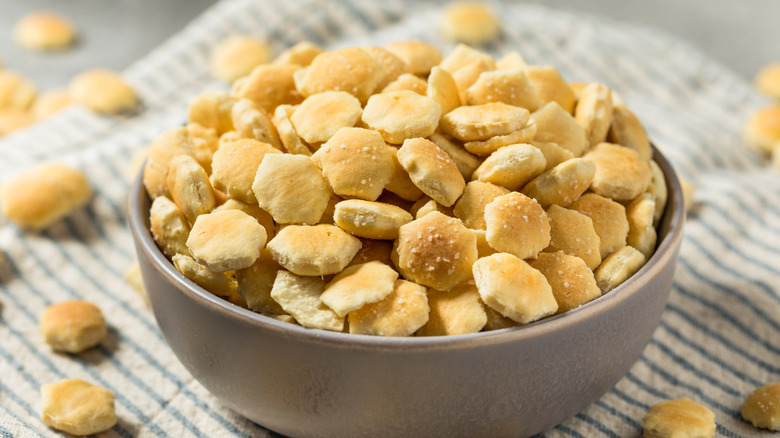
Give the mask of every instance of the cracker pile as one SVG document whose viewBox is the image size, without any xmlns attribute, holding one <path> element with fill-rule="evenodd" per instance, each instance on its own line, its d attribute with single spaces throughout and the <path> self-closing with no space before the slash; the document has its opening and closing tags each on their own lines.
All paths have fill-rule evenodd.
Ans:
<svg viewBox="0 0 780 438">
<path fill-rule="evenodd" d="M 667 189 L 640 121 L 606 85 L 567 83 L 553 66 L 529 66 L 516 51 L 496 61 L 491 55 L 462 44 L 445 56 L 434 45 L 408 40 L 381 47 L 353 47 L 327 52 L 309 43 L 301 43 L 235 81 L 230 92 L 207 91 L 190 102 L 188 123 L 160 135 L 152 144 L 142 180 L 152 201 L 150 213 L 151 231 L 162 252 L 192 281 L 230 302 L 274 318 L 324 330 L 386 336 L 465 334 L 525 324 L 574 309 L 612 290 L 640 269 L 656 248 L 656 230 L 666 203 Z"/>
</svg>

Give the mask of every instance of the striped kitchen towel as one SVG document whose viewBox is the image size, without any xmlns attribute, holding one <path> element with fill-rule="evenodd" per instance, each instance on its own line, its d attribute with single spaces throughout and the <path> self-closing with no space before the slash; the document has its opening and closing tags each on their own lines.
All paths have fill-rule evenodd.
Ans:
<svg viewBox="0 0 780 438">
<path fill-rule="evenodd" d="M 145 109 L 133 117 L 101 117 L 74 106 L 46 121 L 0 140 L 0 178 L 43 161 L 62 161 L 86 171 L 97 192 L 90 204 L 40 233 L 25 232 L 6 222 L 0 229 L 0 434 L 4 436 L 59 436 L 39 420 L 39 391 L 41 384 L 75 376 L 115 391 L 119 423 L 105 436 L 252 437 L 275 435 L 223 407 L 177 362 L 142 299 L 123 280 L 123 271 L 133 263 L 134 251 L 125 216 L 131 158 L 149 144 L 156 135 L 184 121 L 188 99 L 209 88 L 227 88 L 209 75 L 206 64 L 211 48 L 223 37 L 236 31 L 265 37 L 277 51 L 305 39 L 329 48 L 416 38 L 434 43 L 446 51 L 454 47 L 437 30 L 442 4 L 416 1 L 308 0 L 226 0 L 215 5 L 180 33 L 124 72 L 143 100 Z M 642 418 L 649 406 L 664 399 L 688 397 L 710 408 L 717 416 L 719 436 L 762 436 L 739 416 L 741 401 L 756 387 L 780 379 L 780 175 L 740 142 L 740 132 L 748 115 L 765 103 L 746 81 L 682 43 L 651 30 L 544 7 L 506 3 L 492 4 L 504 24 L 501 38 L 484 49 L 496 55 L 518 49 L 530 63 L 554 65 L 569 81 L 602 82 L 616 91 L 645 124 L 653 141 L 697 189 L 687 225 L 674 287 L 660 325 L 641 358 L 615 387 L 583 412 L 543 435 L 551 437 L 624 437 L 640 435 Z M 48 304 L 79 297 L 100 304 L 110 324 L 109 337 L 98 347 L 75 357 L 51 353 L 36 330 L 39 316 Z"/>
</svg>

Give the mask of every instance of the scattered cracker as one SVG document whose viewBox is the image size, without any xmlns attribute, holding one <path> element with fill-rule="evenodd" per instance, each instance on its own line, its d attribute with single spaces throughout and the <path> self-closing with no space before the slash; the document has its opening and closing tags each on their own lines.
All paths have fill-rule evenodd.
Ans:
<svg viewBox="0 0 780 438">
<path fill-rule="evenodd" d="M 35 118 L 29 111 L 13 108 L 15 109 L 4 109 L 0 110 L 0 137 L 2 137 L 16 131 L 26 128 L 36 122 Z"/>
<path fill-rule="evenodd" d="M 33 12 L 24 16 L 18 20 L 13 29 L 13 37 L 15 42 L 26 49 L 39 51 L 54 50 L 61 50 L 71 47 L 74 43 L 76 39 L 76 29 L 72 22 L 63 16 L 52 12 Z"/>
<path fill-rule="evenodd" d="M 148 295 L 145 288 L 139 263 L 136 261 L 125 270 L 123 275 L 124 281 L 128 284 L 142 297 L 145 302 L 149 303 Z"/>
<path fill-rule="evenodd" d="M 479 45 L 484 44 L 496 39 L 500 32 L 500 23 L 498 19 L 489 8 L 482 3 L 460 1 L 451 4 L 445 8 L 443 20 L 443 31 L 449 38 L 469 44 Z"/>
<path fill-rule="evenodd" d="M 754 112 L 747 121 L 743 135 L 745 143 L 753 149 L 766 154 L 770 153 L 779 146 L 780 142 L 780 104 L 774 104 L 760 109 Z"/>
<path fill-rule="evenodd" d="M 111 114 L 135 110 L 139 103 L 135 90 L 128 84 L 120 74 L 107 69 L 91 69 L 75 76 L 69 83 L 68 91 L 75 103 L 81 104 L 98 113 Z"/>
<path fill-rule="evenodd" d="M 85 174 L 79 170 L 59 163 L 47 163 L 16 175 L 4 182 L 0 188 L 0 199 L 3 215 L 12 222 L 20 227 L 32 229 L 42 229 L 73 212 L 87 203 L 92 196 L 93 190 L 91 185 Z"/>
<path fill-rule="evenodd" d="M 780 431 L 780 382 L 775 382 L 759 387 L 749 394 L 742 405 L 741 414 L 743 418 L 751 423 L 756 427 L 776 431 Z"/>
<path fill-rule="evenodd" d="M 755 87 L 761 92 L 773 98 L 780 100 L 780 62 L 776 62 L 767 65 L 760 69 L 756 75 L 754 81 Z"/>
<path fill-rule="evenodd" d="M 80 379 L 67 379 L 54 383 L 41 384 L 41 420 L 46 424 L 58 430 L 74 435 L 80 436 L 96 434 L 106 431 L 113 427 L 117 422 L 114 403 L 115 397 L 113 392 L 100 386 L 94 385 Z"/>
<path fill-rule="evenodd" d="M 682 189 L 683 201 L 686 212 L 690 210 L 694 204 L 695 200 L 695 196 L 696 188 L 690 181 L 684 178 L 680 177 L 679 181 Z M 777 159 L 776 162 L 780 162 L 780 159 Z M 780 156 L 780 153 L 775 155 Z M 777 167 L 780 169 L 780 166 Z"/>
<path fill-rule="evenodd" d="M 79 353 L 100 343 L 105 337 L 107 333 L 107 326 L 106 321 L 99 307 L 90 302 L 79 300 L 71 300 L 48 306 L 41 316 L 39 329 L 45 341 L 53 350 L 71 353 Z"/>
<path fill-rule="evenodd" d="M 687 399 L 679 399 L 677 400 L 669 400 L 657 403 L 650 408 L 643 419 L 644 436 L 650 438 L 681 437 L 694 437 L 709 438 L 715 436 L 716 426 L 714 413 L 705 407 Z"/>
</svg>

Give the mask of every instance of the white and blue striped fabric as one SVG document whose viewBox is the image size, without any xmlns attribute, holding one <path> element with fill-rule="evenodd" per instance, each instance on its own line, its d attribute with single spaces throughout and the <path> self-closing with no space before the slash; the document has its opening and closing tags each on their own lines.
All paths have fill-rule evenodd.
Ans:
<svg viewBox="0 0 780 438">
<path fill-rule="evenodd" d="M 123 272 L 135 259 L 126 219 L 129 162 L 160 132 L 183 123 L 188 100 L 205 89 L 224 87 L 207 74 L 207 59 L 213 44 L 232 32 L 252 33 L 267 38 L 277 51 L 305 39 L 329 48 L 413 38 L 429 41 L 448 51 L 452 46 L 437 30 L 442 4 L 410 1 L 310 0 L 228 0 L 217 4 L 176 36 L 124 72 L 141 95 L 145 107 L 136 117 L 102 118 L 75 106 L 33 127 L 0 140 L 0 179 L 43 161 L 61 161 L 85 170 L 97 191 L 94 199 L 84 208 L 40 233 L 24 232 L 6 222 L 0 228 L 0 406 L 0 436 L 59 436 L 39 420 L 39 391 L 41 384 L 75 376 L 115 391 L 119 423 L 105 436 L 252 437 L 275 435 L 226 409 L 189 375 L 172 354 L 143 300 L 123 280 Z M 646 29 L 538 6 L 494 3 L 504 28 L 500 40 L 485 48 L 496 55 L 518 49 L 530 63 L 554 65 L 570 81 L 599 81 L 613 88 L 641 118 L 654 141 L 682 175 L 697 187 L 693 209 L 689 214 L 674 287 L 660 325 L 641 358 L 615 387 L 583 412 L 543 435 L 551 437 L 628 437 L 642 435 L 642 417 L 651 405 L 665 399 L 688 397 L 708 407 L 716 414 L 719 437 L 764 436 L 739 416 L 742 399 L 757 386 L 780 380 L 780 175 L 740 142 L 741 129 L 752 111 L 767 103 L 742 79 L 678 41 Z M 38 317 L 48 304 L 79 297 L 100 304 L 110 323 L 110 335 L 100 347 L 75 356 L 51 353 L 37 332 Z"/>
</svg>

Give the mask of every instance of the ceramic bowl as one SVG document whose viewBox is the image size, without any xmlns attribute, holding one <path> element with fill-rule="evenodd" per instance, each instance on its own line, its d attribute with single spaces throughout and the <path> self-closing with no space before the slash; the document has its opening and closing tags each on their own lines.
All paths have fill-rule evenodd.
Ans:
<svg viewBox="0 0 780 438">
<path fill-rule="evenodd" d="M 580 308 L 524 326 L 474 334 L 445 337 L 384 338 L 308 329 L 262 316 L 229 303 L 209 293 L 182 276 L 158 249 L 149 232 L 149 201 L 138 175 L 130 197 L 130 223 L 144 282 L 156 320 L 171 349 L 195 378 L 223 403 L 256 423 L 279 433 L 296 437 L 384 437 L 529 436 L 549 429 L 580 412 L 615 385 L 640 356 L 656 328 L 671 288 L 682 234 L 684 211 L 680 184 L 669 162 L 656 151 L 655 158 L 664 172 L 669 192 L 667 208 L 659 228 L 657 250 L 644 267 L 621 286 Z"/>
</svg>

